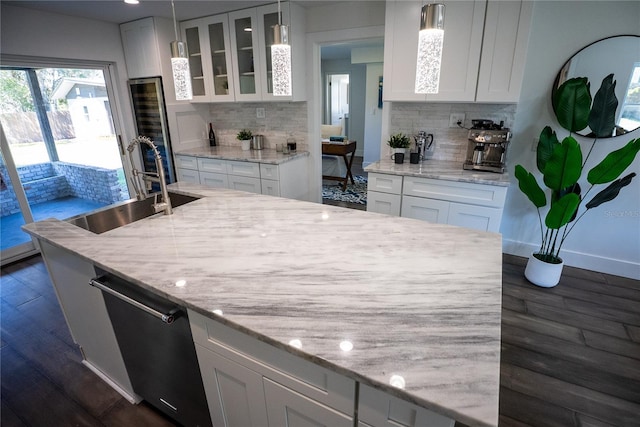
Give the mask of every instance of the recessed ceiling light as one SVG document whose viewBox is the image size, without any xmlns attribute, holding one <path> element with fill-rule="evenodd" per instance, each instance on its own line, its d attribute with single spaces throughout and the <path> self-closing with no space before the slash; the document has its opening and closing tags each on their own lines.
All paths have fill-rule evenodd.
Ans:
<svg viewBox="0 0 640 427">
<path fill-rule="evenodd" d="M 124 0 L 125 3 L 130 4 L 139 4 L 139 0 Z"/>
</svg>

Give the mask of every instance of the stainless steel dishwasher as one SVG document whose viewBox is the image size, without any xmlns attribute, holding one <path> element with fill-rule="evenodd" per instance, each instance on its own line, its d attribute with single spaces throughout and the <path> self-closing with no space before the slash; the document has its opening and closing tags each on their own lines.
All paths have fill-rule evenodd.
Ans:
<svg viewBox="0 0 640 427">
<path fill-rule="evenodd" d="M 96 268 L 97 277 L 91 280 L 90 284 L 102 290 L 107 309 L 134 391 L 151 404 L 184 426 L 203 427 L 212 425 L 186 310 L 169 301 L 135 286 L 116 276 Z"/>
</svg>

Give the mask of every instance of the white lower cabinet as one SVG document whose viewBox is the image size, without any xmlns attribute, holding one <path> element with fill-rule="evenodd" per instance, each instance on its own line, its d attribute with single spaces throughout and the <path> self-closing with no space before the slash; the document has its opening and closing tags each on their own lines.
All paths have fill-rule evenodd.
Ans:
<svg viewBox="0 0 640 427">
<path fill-rule="evenodd" d="M 39 240 L 42 255 L 53 284 L 54 289 L 74 341 L 80 347 L 85 364 L 131 402 L 136 402 L 141 399 L 134 393 L 104 301 L 101 291 L 89 285 L 89 281 L 96 276 L 93 264 L 72 253 L 54 246 L 42 240 Z"/>
<path fill-rule="evenodd" d="M 500 224 L 507 191 L 507 187 L 487 184 L 463 182 L 410 176 L 405 176 L 375 173 L 370 173 L 367 196 L 367 210 L 375 212 L 422 220 L 434 223 L 454 225 L 485 231 L 499 232 Z"/>
<path fill-rule="evenodd" d="M 358 406 L 359 427 L 454 427 L 455 420 L 418 406 L 400 399 L 389 394 L 360 383 Z"/>
<path fill-rule="evenodd" d="M 228 188 L 236 190 L 302 200 L 309 200 L 309 191 L 307 171 L 307 157 L 301 157 L 295 158 L 280 164 L 274 164 L 207 158 L 180 154 L 176 156 L 177 175 L 179 181 L 196 183 L 217 188 Z"/>
<path fill-rule="evenodd" d="M 267 426 L 271 427 L 292 426 L 352 426 L 356 392 L 355 381 L 249 336 L 189 309 L 188 314 L 206 394 L 214 426 L 236 427 Z"/>
</svg>

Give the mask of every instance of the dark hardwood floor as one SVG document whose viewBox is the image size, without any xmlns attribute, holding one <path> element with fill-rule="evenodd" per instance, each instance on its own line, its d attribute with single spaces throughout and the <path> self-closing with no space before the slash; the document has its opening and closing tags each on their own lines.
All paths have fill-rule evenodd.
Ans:
<svg viewBox="0 0 640 427">
<path fill-rule="evenodd" d="M 558 426 L 567 427 L 640 426 L 640 281 L 566 267 L 560 284 L 554 289 L 536 288 L 523 278 L 525 259 L 505 255 L 503 271 L 503 304 L 500 406 L 500 426 Z M 37 256 L 2 269 L 0 278 L 1 328 L 1 425 L 5 427 L 24 426 L 169 426 L 174 424 L 145 404 L 132 405 L 111 389 L 82 364 L 80 353 L 72 341 L 41 258 Z"/>
</svg>

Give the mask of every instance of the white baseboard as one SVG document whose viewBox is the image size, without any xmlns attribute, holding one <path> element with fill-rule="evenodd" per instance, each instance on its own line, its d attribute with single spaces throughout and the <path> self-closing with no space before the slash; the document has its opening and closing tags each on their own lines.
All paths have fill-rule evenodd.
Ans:
<svg viewBox="0 0 640 427">
<path fill-rule="evenodd" d="M 83 358 L 82 363 L 98 376 L 128 401 L 133 404 L 138 404 L 144 399 L 136 394 L 132 394 L 125 390 L 112 380 L 96 367 L 89 362 Z"/>
<path fill-rule="evenodd" d="M 590 254 L 567 250 L 563 249 L 561 255 L 565 265 L 604 273 L 633 279 L 640 280 L 640 263 L 636 263 L 628 261 L 613 259 Z M 503 252 L 508 254 L 520 256 L 528 258 L 531 254 L 539 249 L 539 245 L 530 244 L 508 239 L 503 239 Z"/>
</svg>

